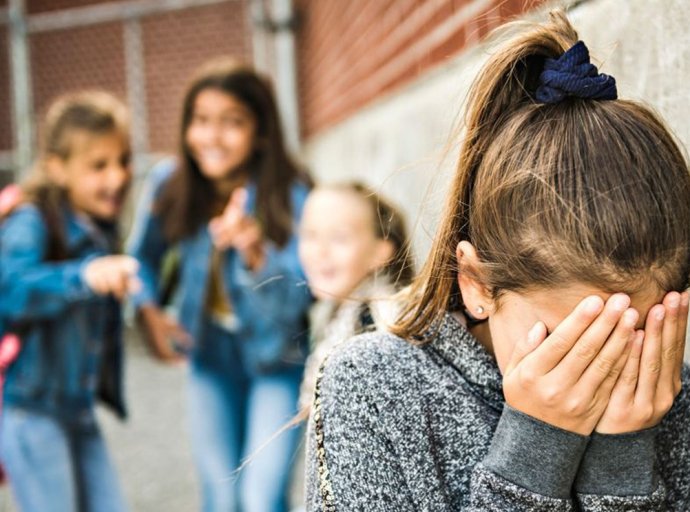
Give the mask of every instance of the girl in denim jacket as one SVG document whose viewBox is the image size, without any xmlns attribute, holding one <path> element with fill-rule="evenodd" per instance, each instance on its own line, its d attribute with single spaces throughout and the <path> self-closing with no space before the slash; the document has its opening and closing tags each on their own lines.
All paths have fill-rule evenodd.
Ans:
<svg viewBox="0 0 690 512">
<path fill-rule="evenodd" d="M 139 274 L 143 287 L 134 302 L 153 352 L 165 361 L 177 361 L 187 351 L 189 359 L 189 408 L 193 449 L 202 485 L 203 511 L 233 511 L 241 504 L 243 511 L 285 511 L 285 497 L 293 448 L 299 435 L 294 430 L 273 436 L 295 413 L 306 339 L 305 316 L 311 299 L 298 261 L 295 231 L 310 184 L 289 158 L 284 147 L 275 101 L 268 83 L 252 70 L 226 60 L 208 63 L 192 82 L 184 98 L 179 158 L 159 164 L 153 171 L 139 211 L 129 250 L 141 263 Z M 175 247 L 179 258 L 179 284 L 174 302 L 178 321 L 166 316 L 160 308 L 159 284 L 164 254 Z M 242 471 L 237 471 L 244 457 L 252 455 Z"/>
<path fill-rule="evenodd" d="M 53 510 L 121 511 L 126 507 L 93 411 L 97 396 L 103 399 L 121 417 L 126 416 L 122 395 L 122 354 L 119 300 L 135 286 L 136 263 L 131 257 L 113 254 L 117 251 L 116 226 L 130 182 L 128 131 L 125 110 L 120 102 L 106 93 L 92 92 L 63 97 L 52 106 L 47 115 L 42 152 L 31 179 L 24 188 L 24 201 L 5 220 L 0 231 L 0 317 L 9 330 L 22 336 L 22 349 L 6 376 L 0 450 L 16 501 L 22 511 Z"/>
</svg>

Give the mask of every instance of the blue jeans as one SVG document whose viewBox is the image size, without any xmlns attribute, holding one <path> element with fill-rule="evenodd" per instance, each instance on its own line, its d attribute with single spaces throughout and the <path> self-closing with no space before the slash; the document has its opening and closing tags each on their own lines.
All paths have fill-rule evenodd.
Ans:
<svg viewBox="0 0 690 512">
<path fill-rule="evenodd" d="M 242 364 L 236 339 L 215 326 L 207 326 L 202 353 L 192 359 L 190 366 L 189 393 L 189 407 L 192 447 L 201 481 L 203 512 L 283 512 L 287 510 L 287 494 L 291 468 L 300 436 L 299 429 L 294 427 L 280 431 L 296 414 L 298 392 L 303 369 L 299 367 L 283 372 L 266 375 L 248 375 Z"/>
<path fill-rule="evenodd" d="M 95 423 L 90 428 L 79 428 L 65 425 L 51 417 L 11 407 L 6 406 L 2 412 L 2 430 L 0 434 L 0 449 L 2 461 L 7 472 L 11 488 L 19 509 L 27 512 L 38 511 L 75 512 L 120 512 L 126 510 L 124 499 L 120 490 L 116 475 L 103 439 Z"/>
</svg>

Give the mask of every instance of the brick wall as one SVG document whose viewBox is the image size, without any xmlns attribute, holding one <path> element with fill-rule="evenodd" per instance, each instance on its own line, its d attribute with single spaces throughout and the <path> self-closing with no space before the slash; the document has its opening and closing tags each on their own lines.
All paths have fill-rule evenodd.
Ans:
<svg viewBox="0 0 690 512">
<path fill-rule="evenodd" d="M 178 116 L 182 92 L 191 71 L 207 59 L 221 55 L 231 55 L 247 60 L 251 58 L 250 38 L 247 32 L 248 0 L 228 0 L 220 3 L 149 15 L 140 19 L 149 133 L 148 148 L 154 152 L 168 152 L 176 149 Z M 66 29 L 33 33 L 29 35 L 30 64 L 34 109 L 37 120 L 56 96 L 75 89 L 104 88 L 126 101 L 127 97 L 126 61 L 123 22 L 116 21 Z M 0 151 L 11 150 L 13 145 L 11 93 L 9 58 L 8 27 L 0 24 Z M 26 0 L 27 15 L 46 15 L 66 9 L 78 9 L 104 3 L 112 3 L 113 0 Z M 7 0 L 0 0 L 0 8 L 7 5 Z M 123 5 L 131 2 L 122 0 Z"/>
<path fill-rule="evenodd" d="M 111 0 L 25 0 L 26 12 L 29 14 L 33 14 L 57 11 L 65 9 L 81 7 L 107 3 Z"/>
<path fill-rule="evenodd" d="M 5 26 L 0 26 L 0 151 L 6 151 L 11 149 L 13 145 L 12 124 L 12 110 L 10 86 L 10 69 L 8 33 Z"/>
<path fill-rule="evenodd" d="M 151 150 L 160 151 L 172 151 L 176 149 L 182 96 L 190 74 L 204 61 L 220 55 L 230 55 L 247 60 L 251 58 L 251 50 L 246 32 L 247 16 L 245 2 L 227 2 L 219 4 L 170 13 L 146 19 L 143 25 L 146 71 L 147 102 L 149 109 L 149 136 Z"/>
<path fill-rule="evenodd" d="M 480 40 L 492 29 L 514 16 L 543 2 L 537 0 L 295 0 L 296 9 L 301 17 L 301 24 L 297 36 L 300 82 L 300 102 L 304 136 L 308 137 L 338 122 L 376 98 L 406 83 Z"/>
<path fill-rule="evenodd" d="M 33 91 L 34 109 L 38 117 L 42 117 L 51 101 L 59 95 L 73 90 L 82 89 L 100 88 L 108 90 L 122 99 L 126 97 L 122 25 L 118 23 L 109 23 L 67 30 L 44 32 L 31 35 L 29 49 L 31 57 L 31 70 Z"/>
</svg>

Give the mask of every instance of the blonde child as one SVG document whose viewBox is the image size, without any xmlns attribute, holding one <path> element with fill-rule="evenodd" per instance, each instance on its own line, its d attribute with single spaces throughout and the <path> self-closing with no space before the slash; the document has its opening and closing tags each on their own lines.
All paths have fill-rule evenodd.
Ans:
<svg viewBox="0 0 690 512">
<path fill-rule="evenodd" d="M 359 333 L 385 327 L 395 316 L 395 307 L 390 298 L 396 291 L 410 282 L 414 272 L 408 248 L 406 230 L 402 215 L 394 205 L 363 184 L 355 182 L 320 186 L 312 191 L 307 199 L 300 229 L 299 253 L 311 292 L 318 299 L 312 308 L 310 327 L 313 351 L 306 363 L 305 374 L 300 393 L 300 409 L 307 412 L 313 400 L 314 386 L 319 367 L 337 344 Z"/>
<path fill-rule="evenodd" d="M 117 255 L 117 222 L 123 207 L 131 177 L 126 110 L 118 100 L 104 92 L 85 92 L 59 98 L 48 110 L 39 159 L 30 181 L 23 187 L 23 203 L 16 207 L 0 227 L 0 315 L 8 330 L 21 336 L 21 351 L 6 373 L 0 456 L 7 471 L 14 496 L 21 510 L 57 510 L 120 511 L 126 507 L 94 413 L 96 398 L 102 398 L 121 417 L 125 416 L 122 388 L 122 351 L 119 301 L 135 287 L 136 262 L 128 256 Z"/>
<path fill-rule="evenodd" d="M 688 305 L 690 259 L 690 174 L 682 153 L 658 117 L 643 105 L 617 99 L 615 81 L 591 65 L 587 49 L 562 13 L 555 13 L 550 22 L 523 31 L 491 57 L 472 87 L 466 118 L 466 133 L 447 205 L 426 266 L 413 284 L 392 333 L 364 335 L 345 344 L 329 358 L 317 387 L 319 409 L 311 416 L 307 479 L 309 510 L 562 511 L 685 511 L 690 500 L 690 414 L 689 369 L 682 364 Z"/>
</svg>

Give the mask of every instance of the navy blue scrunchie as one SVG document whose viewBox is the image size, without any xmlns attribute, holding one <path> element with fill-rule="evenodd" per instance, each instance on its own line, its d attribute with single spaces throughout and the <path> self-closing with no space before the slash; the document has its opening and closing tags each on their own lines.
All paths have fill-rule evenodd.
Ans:
<svg viewBox="0 0 690 512">
<path fill-rule="evenodd" d="M 579 41 L 557 59 L 547 58 L 542 72 L 539 78 L 539 86 L 536 91 L 537 102 L 549 104 L 557 103 L 570 96 L 584 99 L 607 100 L 617 100 L 617 92 L 615 79 L 608 75 L 598 73 L 597 67 L 590 62 L 589 52 L 584 42 Z"/>
</svg>

